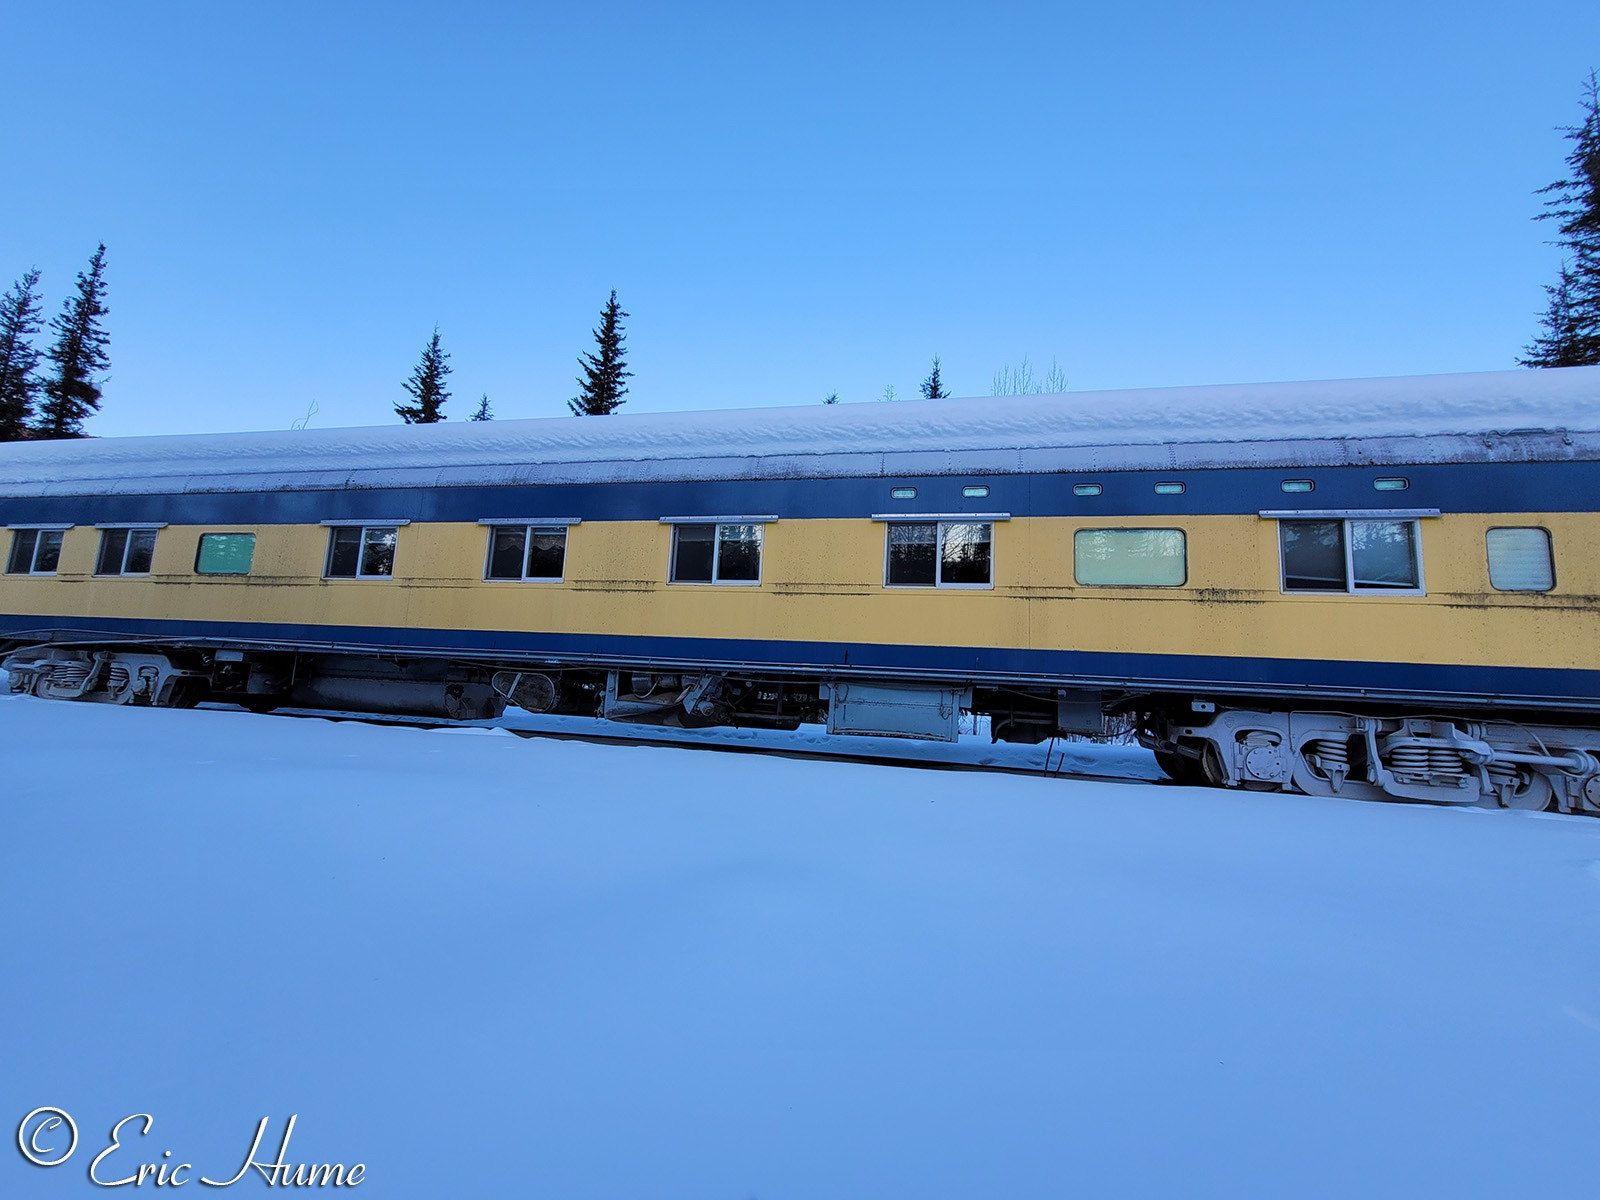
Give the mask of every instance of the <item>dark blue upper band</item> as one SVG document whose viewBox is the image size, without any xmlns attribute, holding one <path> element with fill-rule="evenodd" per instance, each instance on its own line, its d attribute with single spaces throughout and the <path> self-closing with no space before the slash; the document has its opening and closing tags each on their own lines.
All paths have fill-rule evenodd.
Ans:
<svg viewBox="0 0 1600 1200">
<path fill-rule="evenodd" d="M 470 522 L 493 517 L 569 516 L 592 520 L 648 520 L 683 513 L 766 513 L 783 519 L 862 518 L 881 513 L 1009 512 L 1013 517 L 1149 517 L 1154 519 L 1292 509 L 1435 508 L 1447 513 L 1592 512 L 1600 502 L 1600 462 L 1575 461 L 1547 463 L 1472 463 L 1374 467 L 1256 468 L 1056 474 L 577 484 L 504 487 L 460 487 L 108 496 L 71 496 L 0 499 L 0 523 L 146 521 L 191 525 L 314 524 L 322 520 L 405 517 L 420 522 Z M 1398 476 L 1410 481 L 1405 491 L 1375 491 L 1374 479 Z M 1315 491 L 1285 493 L 1284 479 L 1312 479 Z M 1185 484 L 1182 495 L 1156 495 L 1154 484 L 1171 480 Z M 1098 482 L 1103 490 L 1098 496 L 1075 496 L 1073 485 Z M 890 488 L 916 487 L 915 499 L 893 500 Z M 963 497 L 964 486 L 988 485 L 986 498 Z"/>
</svg>

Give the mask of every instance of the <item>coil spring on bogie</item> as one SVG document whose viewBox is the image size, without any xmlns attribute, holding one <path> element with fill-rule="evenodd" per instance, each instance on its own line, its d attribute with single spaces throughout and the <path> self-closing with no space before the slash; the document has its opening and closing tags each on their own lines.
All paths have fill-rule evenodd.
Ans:
<svg viewBox="0 0 1600 1200">
<path fill-rule="evenodd" d="M 1350 762 L 1348 743 L 1344 739 L 1330 738 L 1319 738 L 1311 741 L 1304 748 L 1308 755 L 1318 760 L 1317 768 L 1324 777 L 1331 777 L 1336 771 L 1348 777 Z"/>
<path fill-rule="evenodd" d="M 1402 745 L 1389 750 L 1389 766 L 1394 772 L 1422 776 L 1448 776 L 1463 777 L 1466 772 L 1461 754 L 1453 748 L 1438 746 Z"/>
<path fill-rule="evenodd" d="M 91 663 L 76 660 L 63 660 L 52 663 L 47 679 L 53 686 L 64 687 L 75 687 L 81 685 L 87 677 L 91 668 Z"/>
<path fill-rule="evenodd" d="M 1402 745 L 1392 749 L 1389 754 L 1389 766 L 1394 772 L 1421 775 L 1429 774 L 1430 766 L 1430 753 L 1428 747 L 1416 745 Z"/>
<path fill-rule="evenodd" d="M 131 686 L 131 675 L 129 669 L 125 664 L 118 662 L 113 662 L 109 669 L 109 673 L 106 683 L 106 690 L 114 695 L 120 695 Z"/>
</svg>

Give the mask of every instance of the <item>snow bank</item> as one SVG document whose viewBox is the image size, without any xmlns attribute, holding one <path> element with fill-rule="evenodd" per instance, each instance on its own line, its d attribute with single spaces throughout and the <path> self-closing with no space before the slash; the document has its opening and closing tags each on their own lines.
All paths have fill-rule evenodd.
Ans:
<svg viewBox="0 0 1600 1200">
<path fill-rule="evenodd" d="M 167 491 L 203 490 L 225 479 L 245 479 L 258 488 L 289 475 L 316 475 L 306 486 L 413 486 L 409 471 L 456 471 L 450 482 L 526 483 L 530 464 L 544 468 L 547 481 L 582 480 L 588 463 L 628 477 L 651 478 L 650 470 L 623 470 L 622 465 L 679 462 L 741 463 L 711 470 L 711 477 L 823 475 L 862 468 L 855 455 L 941 456 L 952 450 L 992 453 L 995 470 L 1017 469 L 1017 454 L 1063 447 L 1130 447 L 1168 443 L 1429 436 L 1520 430 L 1600 430 L 1600 367 L 1399 378 L 1134 390 L 1020 397 L 658 414 L 283 432 L 15 443 L 0 446 L 0 495 L 72 490 L 72 483 L 157 479 Z M 403 484 L 368 477 L 377 468 L 402 474 Z M 937 460 L 917 469 L 937 473 Z"/>
<path fill-rule="evenodd" d="M 46 1103 L 69 1109 L 84 1135 L 73 1164 L 48 1172 L 5 1157 L 5 1194 L 77 1194 L 114 1120 L 152 1113 L 150 1137 L 124 1127 L 125 1163 L 160 1161 L 163 1149 L 220 1179 L 237 1171 L 257 1121 L 270 1115 L 269 1155 L 290 1112 L 298 1115 L 290 1160 L 365 1162 L 372 1196 L 727 1197 L 1454 1197 L 1586 1195 L 1595 1177 L 1591 1111 L 1600 1048 L 1600 821 L 886 767 L 247 715 L 62 704 L 1 698 L 0 897 L 15 934 L 0 996 L 6 1047 L 0 1105 L 14 1119 Z"/>
</svg>

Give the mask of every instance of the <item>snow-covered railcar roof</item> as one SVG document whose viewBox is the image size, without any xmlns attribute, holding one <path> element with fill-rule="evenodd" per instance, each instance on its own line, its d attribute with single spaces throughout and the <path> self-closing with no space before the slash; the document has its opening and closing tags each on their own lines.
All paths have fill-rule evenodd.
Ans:
<svg viewBox="0 0 1600 1200">
<path fill-rule="evenodd" d="M 25 442 L 0 446 L 0 496 L 22 496 L 504 485 L 691 479 L 743 479 L 1268 465 L 1460 461 L 1490 457 L 1544 457 L 1550 439 L 1528 435 L 1560 433 L 1561 457 L 1600 456 L 1600 367 L 1354 380 L 1189 387 L 1012 397 L 693 412 L 278 432 Z M 1489 435 L 1501 435 L 1499 454 L 1485 448 Z"/>
</svg>

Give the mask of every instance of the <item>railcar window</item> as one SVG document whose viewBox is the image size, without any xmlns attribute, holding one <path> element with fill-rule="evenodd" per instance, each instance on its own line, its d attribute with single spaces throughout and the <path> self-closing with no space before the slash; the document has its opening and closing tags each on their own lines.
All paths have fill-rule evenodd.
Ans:
<svg viewBox="0 0 1600 1200">
<path fill-rule="evenodd" d="M 726 524 L 675 524 L 672 561 L 669 579 L 675 583 L 759 584 L 763 526 L 758 523 L 730 523 Z"/>
<path fill-rule="evenodd" d="M 990 488 L 986 485 L 973 485 L 964 487 L 962 493 L 964 498 L 987 498 L 990 494 Z"/>
<path fill-rule="evenodd" d="M 1122 587 L 1179 587 L 1187 581 L 1186 533 L 1179 529 L 1084 529 L 1074 533 L 1074 576 L 1079 585 Z"/>
<path fill-rule="evenodd" d="M 992 522 L 951 520 L 922 522 L 891 522 L 887 524 L 886 586 L 903 587 L 986 588 L 992 586 Z"/>
<path fill-rule="evenodd" d="M 546 582 L 559 582 L 563 580 L 565 547 L 567 532 L 566 526 L 494 526 L 490 528 L 488 558 L 485 578 L 492 580 L 516 580 Z"/>
<path fill-rule="evenodd" d="M 1374 489 L 1382 491 L 1399 491 L 1409 489 L 1409 480 L 1403 477 L 1382 477 L 1374 480 Z"/>
<path fill-rule="evenodd" d="M 64 532 L 57 530 L 20 529 L 14 531 L 11 552 L 7 567 L 7 574 L 54 574 L 57 569 Z"/>
<path fill-rule="evenodd" d="M 1101 495 L 1103 490 L 1102 485 L 1095 483 L 1075 484 L 1072 491 L 1075 496 L 1085 497 Z"/>
<path fill-rule="evenodd" d="M 1422 590 L 1418 528 L 1415 520 L 1337 519 L 1333 520 L 1285 520 L 1279 521 L 1283 590 L 1287 592 L 1331 592 L 1335 593 L 1418 592 Z"/>
<path fill-rule="evenodd" d="M 1540 527 L 1508 527 L 1487 530 L 1487 549 L 1489 576 L 1492 588 L 1504 591 L 1549 591 L 1555 586 L 1550 532 Z"/>
<path fill-rule="evenodd" d="M 103 529 L 95 575 L 149 574 L 151 568 L 157 529 Z"/>
<path fill-rule="evenodd" d="M 200 535 L 196 557 L 195 570 L 197 574 L 246 575 L 251 571 L 255 541 L 254 533 L 209 533 Z"/>
<path fill-rule="evenodd" d="M 1281 481 L 1281 490 L 1286 493 L 1308 493 L 1314 491 L 1314 484 L 1313 480 L 1297 479 L 1291 479 Z"/>
<path fill-rule="evenodd" d="M 392 576 L 398 533 L 397 526 L 335 526 L 330 529 L 330 540 L 325 575 L 331 578 L 380 578 Z"/>
<path fill-rule="evenodd" d="M 1157 494 L 1168 495 L 1183 494 L 1186 490 L 1186 486 L 1183 482 L 1173 481 L 1169 482 L 1159 482 L 1154 485 L 1154 489 Z"/>
<path fill-rule="evenodd" d="M 891 488 L 891 498 L 896 499 L 908 500 L 916 498 L 918 493 L 916 487 L 906 486 Z"/>
</svg>

